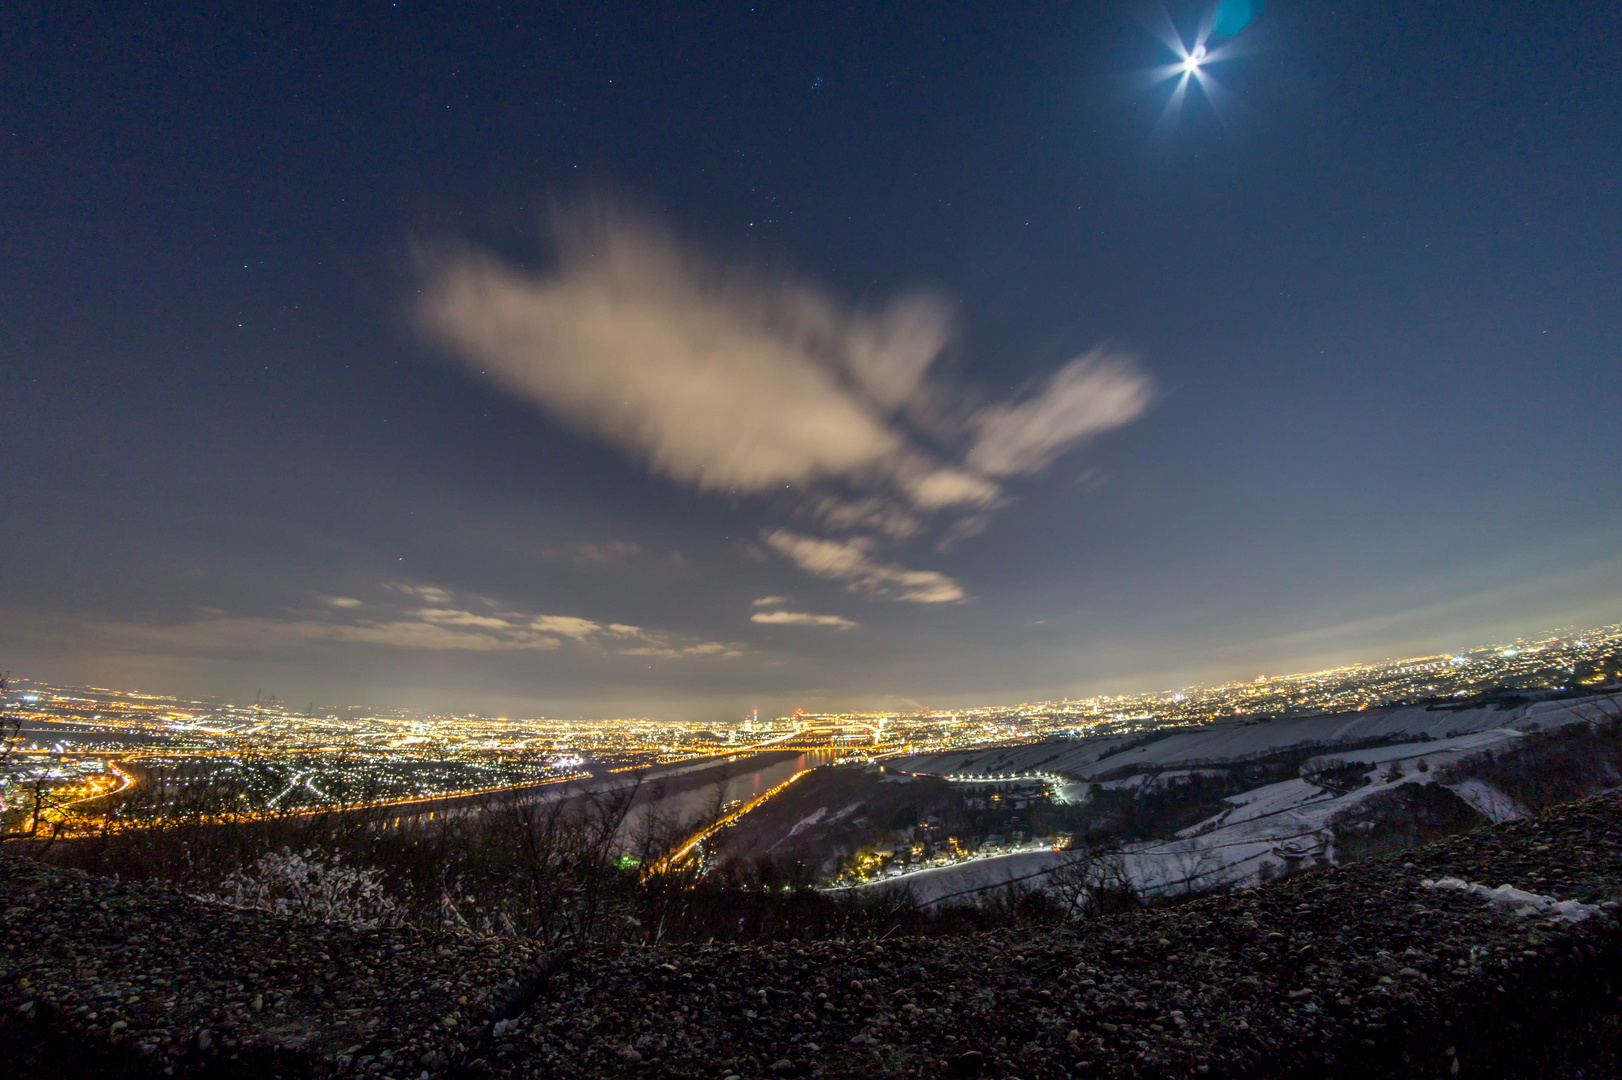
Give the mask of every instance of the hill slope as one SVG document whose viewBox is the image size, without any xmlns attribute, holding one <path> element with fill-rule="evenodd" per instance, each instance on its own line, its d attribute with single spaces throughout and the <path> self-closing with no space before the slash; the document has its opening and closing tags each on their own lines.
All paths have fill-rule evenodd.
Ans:
<svg viewBox="0 0 1622 1080">
<path fill-rule="evenodd" d="M 1622 934 L 1607 905 L 1622 900 L 1622 795 L 1612 793 L 1383 860 L 1295 876 L 1266 887 L 1054 931 L 933 939 L 839 941 L 750 948 L 716 945 L 544 955 L 528 944 L 407 930 L 364 931 L 212 906 L 160 889 L 89 878 L 0 858 L 0 1034 L 27 1075 L 120 1076 L 559 1076 L 986 1075 L 993 1076 L 1574 1075 L 1614 1054 L 1615 974 Z M 1500 910 L 1467 891 L 1425 885 L 1446 876 L 1596 905 L 1580 923 Z M 1566 1059 L 1545 1052 L 1556 1037 Z"/>
</svg>

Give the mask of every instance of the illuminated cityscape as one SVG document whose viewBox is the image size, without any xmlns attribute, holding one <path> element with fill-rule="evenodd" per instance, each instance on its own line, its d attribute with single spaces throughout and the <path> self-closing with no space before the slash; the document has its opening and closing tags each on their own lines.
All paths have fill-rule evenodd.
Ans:
<svg viewBox="0 0 1622 1080">
<path fill-rule="evenodd" d="M 1622 624 L 1474 648 L 1461 654 L 1420 657 L 1170 691 L 912 713 L 804 714 L 703 725 L 633 717 L 570 721 L 376 711 L 357 706 L 295 709 L 268 697 L 246 705 L 92 687 L 55 687 L 14 679 L 4 715 L 17 729 L 0 783 L 12 806 L 21 786 L 42 778 L 78 800 L 123 788 L 133 768 L 150 775 L 205 777 L 238 787 L 244 804 L 278 810 L 439 798 L 652 768 L 692 760 L 744 760 L 752 753 L 818 749 L 869 760 L 982 746 L 1015 744 L 1063 735 L 1124 734 L 1227 720 L 1295 717 L 1397 704 L 1439 704 L 1486 695 L 1509 701 L 1524 692 L 1598 687 L 1622 677 Z"/>
<path fill-rule="evenodd" d="M 1442 702 L 1486 693 L 1598 686 L 1622 678 L 1622 623 L 1591 629 L 1477 647 L 1464 652 L 1350 665 L 1346 667 L 1168 691 L 950 711 L 912 718 L 910 740 L 922 747 L 968 746 L 992 741 L 1037 737 L 1067 730 L 1090 734 L 1202 723 L 1226 718 L 1300 716 L 1400 704 Z"/>
<path fill-rule="evenodd" d="M 1622 5 L 1169 1 L 1100 4 L 754 4 L 6 4 L 0 278 L 0 1061 L 25 1080 L 665 1080 L 1161 1080 L 1622 1077 L 1622 766 L 1622 198 Z"/>
</svg>

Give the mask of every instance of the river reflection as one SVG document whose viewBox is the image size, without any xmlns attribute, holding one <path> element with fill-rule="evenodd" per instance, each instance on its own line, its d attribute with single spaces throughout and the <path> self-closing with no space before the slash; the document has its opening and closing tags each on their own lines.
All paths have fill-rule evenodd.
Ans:
<svg viewBox="0 0 1622 1080">
<path fill-rule="evenodd" d="M 621 846 L 628 851 L 638 848 L 650 834 L 678 831 L 699 821 L 713 818 L 719 810 L 735 802 L 746 802 L 763 794 L 797 773 L 840 760 L 840 754 L 828 751 L 806 751 L 789 758 L 779 758 L 773 754 L 763 754 L 716 766 L 699 777 L 677 775 L 662 779 L 656 775 L 643 781 L 643 793 L 628 815 L 620 835 Z M 761 758 L 777 758 L 768 764 L 757 764 Z"/>
</svg>

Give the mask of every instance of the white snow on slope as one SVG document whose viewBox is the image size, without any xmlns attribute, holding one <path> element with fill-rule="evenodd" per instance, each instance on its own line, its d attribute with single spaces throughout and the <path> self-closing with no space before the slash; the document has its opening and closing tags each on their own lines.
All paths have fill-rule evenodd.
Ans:
<svg viewBox="0 0 1622 1080">
<path fill-rule="evenodd" d="M 1058 738 L 1009 747 L 981 748 L 901 758 L 884 763 L 894 771 L 942 775 L 963 773 L 1006 774 L 1047 771 L 1086 781 L 1101 778 L 1129 767 L 1190 767 L 1259 758 L 1287 749 L 1320 745 L 1329 756 L 1337 745 L 1379 738 L 1417 738 L 1424 735 L 1437 742 L 1471 734 L 1503 730 L 1521 732 L 1535 728 L 1549 730 L 1572 723 L 1601 720 L 1622 705 L 1622 698 L 1612 695 L 1565 701 L 1544 701 L 1508 708 L 1429 709 L 1424 706 L 1404 706 L 1263 722 L 1226 722 L 1179 730 L 1145 746 L 1119 751 L 1134 739 L 1120 735 L 1077 739 Z"/>
<path fill-rule="evenodd" d="M 1506 884 L 1494 889 L 1479 883 L 1470 883 L 1456 877 L 1445 877 L 1437 880 L 1425 879 L 1421 883 L 1424 888 L 1460 890 L 1480 898 L 1496 909 L 1522 917 L 1538 915 L 1568 922 L 1579 922 L 1607 910 L 1604 905 L 1588 905 L 1573 900 L 1561 901 L 1554 897 L 1525 891 Z"/>
<path fill-rule="evenodd" d="M 1446 785 L 1468 804 L 1493 822 L 1519 820 L 1528 816 L 1527 811 L 1511 797 L 1487 782 L 1474 778 L 1469 778 L 1457 783 Z"/>
<path fill-rule="evenodd" d="M 1480 753 L 1500 753 L 1515 746 L 1529 730 L 1550 730 L 1573 723 L 1600 720 L 1616 710 L 1620 699 L 1614 696 L 1542 702 L 1510 708 L 1430 709 L 1412 706 L 1261 723 L 1226 723 L 1179 731 L 1138 749 L 1110 753 L 1129 741 L 1123 737 L 1047 740 L 1033 744 L 918 756 L 885 762 L 888 769 L 923 774 L 1015 774 L 1042 771 L 1068 775 L 1077 789 L 1099 781 L 1107 789 L 1132 789 L 1152 781 L 1145 775 L 1097 781 L 1125 768 L 1164 769 L 1184 776 L 1202 766 L 1256 759 L 1286 749 L 1322 746 L 1322 752 L 1307 761 L 1303 771 L 1349 764 L 1368 765 L 1369 783 L 1343 795 L 1301 778 L 1288 779 L 1227 798 L 1225 810 L 1167 840 L 1129 845 L 1121 858 L 1136 888 L 1151 894 L 1254 883 L 1268 866 L 1276 873 L 1308 861 L 1335 859 L 1329 819 L 1363 801 L 1407 783 L 1434 784 L 1439 770 Z M 926 904 L 1011 880 L 1037 886 L 1048 869 L 1074 858 L 1068 852 L 1036 851 L 971 860 L 903 875 L 875 887 L 907 886 Z M 1525 812 L 1503 793 L 1476 779 L 1447 786 L 1492 821 L 1509 820 Z M 1335 746 L 1375 738 L 1416 738 L 1422 735 L 1430 739 L 1353 751 Z"/>
<path fill-rule="evenodd" d="M 828 806 L 819 807 L 795 824 L 790 831 L 772 845 L 767 851 L 772 851 L 803 831 L 819 823 L 828 813 Z"/>
<path fill-rule="evenodd" d="M 828 819 L 828 824 L 833 824 L 841 821 L 851 816 L 864 805 L 861 801 L 856 801 L 850 803 Z"/>
<path fill-rule="evenodd" d="M 1512 728 L 1502 727 L 1446 738 L 1351 750 L 1326 749 L 1324 753 L 1310 759 L 1302 766 L 1304 773 L 1345 764 L 1365 764 L 1372 766 L 1400 765 L 1406 773 L 1416 772 L 1418 763 L 1423 762 L 1432 769 L 1446 767 L 1471 756 L 1485 752 L 1499 753 L 1512 747 L 1526 736 L 1523 732 Z"/>
</svg>

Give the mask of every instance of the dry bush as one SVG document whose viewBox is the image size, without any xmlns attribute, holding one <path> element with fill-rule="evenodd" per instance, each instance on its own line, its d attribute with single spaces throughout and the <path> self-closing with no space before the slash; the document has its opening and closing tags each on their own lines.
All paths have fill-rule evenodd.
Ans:
<svg viewBox="0 0 1622 1080">
<path fill-rule="evenodd" d="M 1447 784 L 1470 778 L 1482 780 L 1514 799 L 1517 803 L 1533 811 L 1573 800 L 1622 783 L 1622 720 L 1612 718 L 1597 724 L 1582 723 L 1565 726 L 1550 732 L 1534 732 L 1525 736 L 1513 749 L 1498 754 L 1484 753 L 1472 756 L 1438 773 L 1438 779 Z"/>
<path fill-rule="evenodd" d="M 1140 906 L 1142 902 L 1134 887 L 1121 855 L 1118 842 L 1073 842 L 1065 862 L 1047 873 L 1043 884 L 1068 917 L 1076 919 L 1113 914 Z"/>
<path fill-rule="evenodd" d="M 664 790 L 634 778 L 619 787 L 591 790 L 565 785 L 504 791 L 431 813 L 382 805 L 318 812 L 255 805 L 245 792 L 266 789 L 242 769 L 234 777 L 151 770 L 112 806 L 100 831 L 58 843 L 48 861 L 98 874 L 171 882 L 189 893 L 236 905 L 365 925 L 412 925 L 538 940 L 554 947 L 715 940 L 758 942 L 977 932 L 1004 926 L 1061 923 L 1074 916 L 1076 905 L 1096 914 L 1118 909 L 1129 892 L 1121 875 L 1102 874 L 1085 899 L 1065 900 L 1053 891 L 1016 884 L 979 893 L 954 904 L 925 908 L 903 890 L 879 889 L 830 894 L 810 888 L 816 869 L 800 861 L 727 859 L 725 829 L 705 841 L 701 855 L 652 873 L 664 855 L 722 814 L 721 791 L 697 820 L 677 820 L 665 809 Z"/>
</svg>

